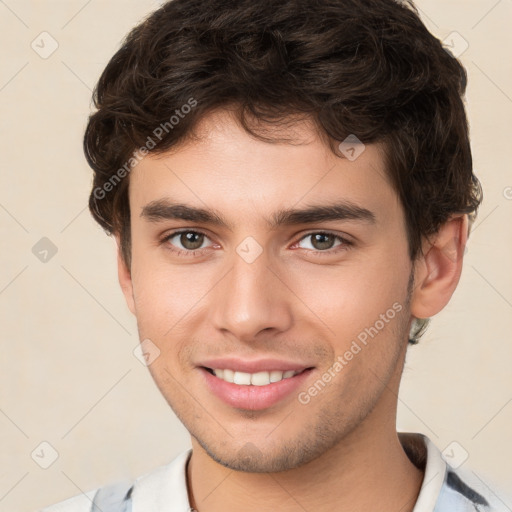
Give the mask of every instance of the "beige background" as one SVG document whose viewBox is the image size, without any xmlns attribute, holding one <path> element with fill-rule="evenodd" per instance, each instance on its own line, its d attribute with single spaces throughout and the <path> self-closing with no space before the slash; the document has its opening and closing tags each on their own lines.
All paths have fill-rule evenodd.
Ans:
<svg viewBox="0 0 512 512">
<path fill-rule="evenodd" d="M 135 322 L 127 310 L 117 282 L 113 243 L 92 220 L 85 206 L 92 178 L 80 148 L 93 85 L 126 32 L 157 5 L 157 1 L 97 0 L 50 1 L 0 0 L 0 29 L 2 64 L 0 68 L 1 148 L 0 232 L 2 239 L 0 274 L 1 377 L 0 392 L 0 511 L 28 512 L 114 480 L 139 475 L 169 461 L 189 445 L 189 437 L 163 399 L 145 368 L 132 353 L 138 342 Z M 469 72 L 468 107 L 476 172 L 483 183 L 485 198 L 469 243 L 461 282 L 449 306 L 436 317 L 420 346 L 410 348 L 400 396 L 398 425 L 400 430 L 424 432 L 442 449 L 457 440 L 456 457 L 466 450 L 470 456 L 463 466 L 475 472 L 512 510 L 512 372 L 511 320 L 512 316 L 512 191 L 510 126 L 512 117 L 511 0 L 421 0 L 418 4 L 428 28 L 442 40 L 455 30 L 470 44 L 460 57 Z M 43 237 L 49 238 L 59 251 L 44 264 L 33 254 L 32 247 Z M 34 39 L 43 52 L 40 33 L 47 30 L 60 46 L 45 60 L 30 46 Z M 47 460 L 51 449 L 39 446 L 46 440 L 60 455 L 48 469 L 42 469 L 30 456 Z M 50 39 L 45 39 L 45 50 L 51 49 Z M 463 49 L 460 38 L 455 50 Z"/>
</svg>

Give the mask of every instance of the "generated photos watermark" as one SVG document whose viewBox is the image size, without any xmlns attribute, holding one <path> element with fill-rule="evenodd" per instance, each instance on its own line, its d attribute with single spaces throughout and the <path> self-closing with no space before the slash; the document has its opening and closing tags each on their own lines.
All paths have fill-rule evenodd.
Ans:
<svg viewBox="0 0 512 512">
<path fill-rule="evenodd" d="M 104 199 L 109 191 L 110 192 L 129 174 L 133 167 L 139 163 L 157 144 L 164 136 L 164 131 L 166 135 L 176 127 L 180 122 L 193 108 L 197 106 L 197 102 L 192 96 L 188 101 L 179 108 L 175 110 L 175 114 L 170 117 L 168 121 L 162 123 L 154 129 L 152 133 L 155 138 L 148 136 L 145 144 L 134 151 L 129 159 L 100 187 L 96 187 L 93 191 L 93 195 L 95 199 L 100 200 Z"/>
</svg>

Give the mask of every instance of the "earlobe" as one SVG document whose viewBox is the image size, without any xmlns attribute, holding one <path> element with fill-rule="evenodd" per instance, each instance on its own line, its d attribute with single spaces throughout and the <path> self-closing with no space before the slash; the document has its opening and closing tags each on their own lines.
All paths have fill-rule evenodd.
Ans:
<svg viewBox="0 0 512 512">
<path fill-rule="evenodd" d="M 128 269 L 126 264 L 123 258 L 119 239 L 116 235 L 117 255 L 118 277 L 120 285 L 126 300 L 129 309 L 135 316 L 135 308 L 133 292 L 133 287 L 130 269 Z"/>
<path fill-rule="evenodd" d="M 417 318 L 428 318 L 436 314 L 446 306 L 455 290 L 459 281 L 462 269 L 464 251 L 468 235 L 468 215 L 458 215 L 452 217 L 442 225 L 436 234 L 428 240 L 424 240 L 423 253 L 415 263 L 415 282 L 411 300 L 411 315 Z"/>
</svg>

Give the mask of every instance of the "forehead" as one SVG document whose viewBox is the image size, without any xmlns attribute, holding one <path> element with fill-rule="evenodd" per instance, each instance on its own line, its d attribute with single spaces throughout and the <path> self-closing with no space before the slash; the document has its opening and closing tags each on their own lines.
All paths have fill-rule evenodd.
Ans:
<svg viewBox="0 0 512 512">
<path fill-rule="evenodd" d="M 132 169 L 130 176 L 130 203 L 137 218 L 147 204 L 166 198 L 184 204 L 224 211 L 234 217 L 234 221 L 252 218 L 257 214 L 268 223 L 278 209 L 325 203 L 333 204 L 343 200 L 382 213 L 396 207 L 398 200 L 386 174 L 383 147 L 379 144 L 366 144 L 361 154 L 354 161 L 335 155 L 317 132 L 313 123 L 306 120 L 291 124 L 266 127 L 265 135 L 274 139 L 287 139 L 288 142 L 266 142 L 253 137 L 242 128 L 230 111 L 214 111 L 203 118 L 194 131 L 198 138 L 191 138 L 161 155 L 149 154 Z"/>
</svg>

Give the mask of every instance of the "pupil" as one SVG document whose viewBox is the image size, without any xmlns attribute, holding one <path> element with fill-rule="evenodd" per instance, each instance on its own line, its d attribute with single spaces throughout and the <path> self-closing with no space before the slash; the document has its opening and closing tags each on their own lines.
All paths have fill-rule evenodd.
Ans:
<svg viewBox="0 0 512 512">
<path fill-rule="evenodd" d="M 203 235 L 199 233 L 188 232 L 181 235 L 181 240 L 182 245 L 188 249 L 193 250 L 201 247 L 202 243 L 202 239 Z"/>
<path fill-rule="evenodd" d="M 332 247 L 333 237 L 332 235 L 328 234 L 315 234 L 313 237 L 313 246 L 318 249 L 328 249 Z"/>
</svg>

